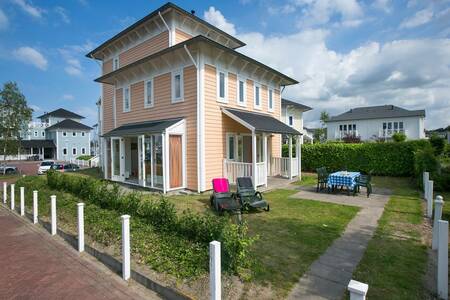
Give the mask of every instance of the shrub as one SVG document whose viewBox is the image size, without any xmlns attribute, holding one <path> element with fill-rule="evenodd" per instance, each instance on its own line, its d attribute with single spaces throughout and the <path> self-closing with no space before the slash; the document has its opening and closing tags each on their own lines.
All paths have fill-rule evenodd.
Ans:
<svg viewBox="0 0 450 300">
<path fill-rule="evenodd" d="M 434 154 L 434 150 L 430 147 L 425 147 L 427 148 L 417 150 L 414 155 L 414 162 L 415 176 L 417 179 L 417 184 L 422 187 L 423 179 L 422 181 L 423 176 L 423 172 L 428 171 L 432 177 L 439 173 L 440 165 L 438 160 Z"/>
<path fill-rule="evenodd" d="M 406 135 L 403 133 L 399 132 L 395 132 L 392 136 L 393 141 L 396 142 L 404 142 L 406 139 Z"/>
<path fill-rule="evenodd" d="M 425 140 L 420 140 L 416 141 L 410 141 L 395 143 L 365 143 L 357 144 L 331 143 L 307 145 L 302 145 L 302 169 L 306 171 L 314 171 L 318 168 L 324 166 L 330 171 L 342 170 L 343 168 L 365 172 L 372 171 L 374 175 L 397 176 L 411 176 L 415 174 L 414 167 L 414 152 L 423 148 L 429 147 L 429 142 Z"/>
<path fill-rule="evenodd" d="M 435 191 L 443 192 L 444 191 L 449 192 L 450 190 L 450 167 L 444 167 L 446 168 L 442 168 L 441 172 L 440 172 L 436 174 L 431 174 L 431 178 L 434 182 L 434 186 L 433 187 Z"/>
<path fill-rule="evenodd" d="M 168 234 L 176 234 L 191 241 L 202 243 L 206 246 L 213 240 L 221 241 L 224 255 L 228 260 L 223 269 L 239 274 L 249 264 L 248 249 L 255 240 L 247 235 L 247 225 L 234 225 L 229 218 L 219 218 L 213 215 L 202 215 L 194 213 L 188 210 L 178 215 L 173 204 L 164 197 L 156 200 L 137 192 L 129 193 L 121 192 L 118 185 L 89 177 L 76 176 L 50 171 L 47 175 L 47 182 L 50 187 L 72 193 L 87 201 L 106 209 L 114 210 L 122 214 L 127 214 L 141 218 L 159 230 Z"/>
<path fill-rule="evenodd" d="M 289 144 L 283 144 L 282 147 L 282 157 L 289 157 Z M 296 145 L 293 141 L 292 148 L 292 157 L 296 157 Z"/>
<path fill-rule="evenodd" d="M 433 134 L 430 138 L 429 140 L 434 150 L 435 155 L 439 156 L 444 152 L 445 144 L 445 139 L 435 134 Z"/>
<path fill-rule="evenodd" d="M 346 143 L 361 143 L 361 137 L 354 134 L 347 134 L 341 139 Z"/>
</svg>

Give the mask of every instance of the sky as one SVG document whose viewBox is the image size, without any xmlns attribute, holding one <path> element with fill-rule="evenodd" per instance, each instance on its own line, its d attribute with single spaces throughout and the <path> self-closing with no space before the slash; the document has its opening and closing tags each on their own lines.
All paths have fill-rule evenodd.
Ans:
<svg viewBox="0 0 450 300">
<path fill-rule="evenodd" d="M 301 84 L 285 87 L 283 97 L 311 106 L 313 110 L 304 114 L 305 126 L 318 127 L 320 111 L 326 110 L 330 115 L 339 114 L 353 107 L 390 104 L 410 109 L 426 109 L 426 129 L 450 126 L 450 0 L 377 0 L 369 1 L 347 0 L 267 0 L 198 1 L 174 1 L 174 3 L 189 11 L 193 8 L 198 16 L 247 43 L 240 51 L 298 80 Z M 101 75 L 99 63 L 84 56 L 90 50 L 165 3 L 165 1 L 127 1 L 71 0 L 60 1 L 0 0 L 0 84 L 9 81 L 16 81 L 36 115 L 62 107 L 85 116 L 87 125 L 96 124 L 96 103 L 101 93 L 100 85 L 92 81 Z"/>
</svg>

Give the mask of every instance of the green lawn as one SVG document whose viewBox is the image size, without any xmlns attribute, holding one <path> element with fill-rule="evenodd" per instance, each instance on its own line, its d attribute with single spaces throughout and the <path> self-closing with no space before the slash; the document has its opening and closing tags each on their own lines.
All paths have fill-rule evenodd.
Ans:
<svg viewBox="0 0 450 300">
<path fill-rule="evenodd" d="M 423 220 L 422 201 L 418 192 L 411 184 L 410 179 L 381 177 L 374 177 L 374 184 L 389 188 L 394 191 L 379 222 L 379 225 L 374 236 L 370 242 L 362 260 L 354 273 L 353 278 L 369 284 L 368 299 L 423 299 L 424 295 L 423 279 L 426 269 L 427 255 L 426 248 L 421 239 L 421 225 Z"/>
<path fill-rule="evenodd" d="M 315 186 L 317 183 L 317 174 L 313 173 L 303 173 L 302 176 L 301 180 L 294 183 L 295 185 L 304 186 Z"/>
</svg>

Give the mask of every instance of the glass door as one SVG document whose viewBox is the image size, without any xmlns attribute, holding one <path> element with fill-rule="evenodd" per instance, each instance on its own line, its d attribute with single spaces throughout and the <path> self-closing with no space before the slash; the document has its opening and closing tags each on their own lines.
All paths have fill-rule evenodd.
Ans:
<svg viewBox="0 0 450 300">
<path fill-rule="evenodd" d="M 148 187 L 153 187 L 152 176 L 152 136 L 147 136 L 149 137 L 145 137 L 144 148 L 144 162 L 145 182 L 145 186 Z"/>
<path fill-rule="evenodd" d="M 153 176 L 153 186 L 159 188 L 163 189 L 163 160 L 162 139 L 162 135 L 156 135 L 152 136 L 152 148 L 153 168 L 152 172 Z"/>
</svg>

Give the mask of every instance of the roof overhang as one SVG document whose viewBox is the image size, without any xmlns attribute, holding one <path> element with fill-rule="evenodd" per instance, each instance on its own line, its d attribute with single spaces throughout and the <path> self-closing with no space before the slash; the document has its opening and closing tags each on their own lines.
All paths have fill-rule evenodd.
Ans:
<svg viewBox="0 0 450 300">
<path fill-rule="evenodd" d="M 130 75 L 132 77 L 143 74 L 153 68 L 158 70 L 157 65 L 158 61 L 169 62 L 171 57 L 176 57 L 185 56 L 186 60 L 192 60 L 184 47 L 188 48 L 189 52 L 194 54 L 202 47 L 210 47 L 211 49 L 220 53 L 228 55 L 236 63 L 236 59 L 240 59 L 243 66 L 252 65 L 254 74 L 258 73 L 271 79 L 278 81 L 281 86 L 293 85 L 298 83 L 298 81 L 258 61 L 243 54 L 216 42 L 206 37 L 200 35 L 150 55 L 100 77 L 94 80 L 97 82 L 109 84 L 113 85 Z"/>
<path fill-rule="evenodd" d="M 277 119 L 270 115 L 228 108 L 221 108 L 222 112 L 229 117 L 242 125 L 248 129 L 253 132 L 261 132 L 278 134 L 297 135 L 303 135 L 300 132 Z"/>
<path fill-rule="evenodd" d="M 290 100 L 283 98 L 281 99 L 282 103 L 283 104 L 289 106 L 293 106 L 300 110 L 304 112 L 312 110 L 312 108 L 310 107 L 295 101 Z"/>
<path fill-rule="evenodd" d="M 167 129 L 183 121 L 183 118 L 176 118 L 174 119 L 166 119 L 149 121 L 145 122 L 131 123 L 122 125 L 104 134 L 102 137 L 119 137 L 136 136 L 146 134 L 164 133 Z"/>
</svg>

